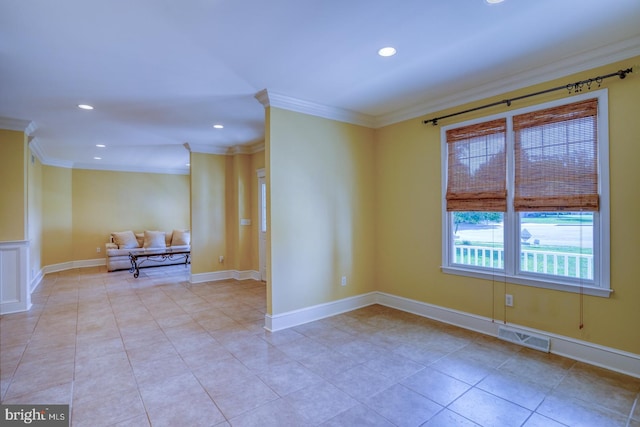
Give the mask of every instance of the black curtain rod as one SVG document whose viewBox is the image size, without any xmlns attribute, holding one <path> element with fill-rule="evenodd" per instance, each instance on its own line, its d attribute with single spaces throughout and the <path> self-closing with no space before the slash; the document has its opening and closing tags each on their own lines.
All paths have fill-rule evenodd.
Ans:
<svg viewBox="0 0 640 427">
<path fill-rule="evenodd" d="M 491 107 L 503 104 L 510 106 L 513 101 L 515 101 L 564 89 L 568 90 L 570 92 L 581 92 L 584 86 L 585 86 L 590 90 L 593 83 L 596 83 L 599 88 L 603 80 L 608 78 L 617 76 L 621 79 L 625 79 L 626 75 L 633 72 L 633 68 L 627 68 L 627 69 L 601 76 L 568 84 L 537 92 L 495 102 L 466 110 L 423 121 L 424 125 L 431 122 L 435 127 L 440 120 Z"/>
</svg>

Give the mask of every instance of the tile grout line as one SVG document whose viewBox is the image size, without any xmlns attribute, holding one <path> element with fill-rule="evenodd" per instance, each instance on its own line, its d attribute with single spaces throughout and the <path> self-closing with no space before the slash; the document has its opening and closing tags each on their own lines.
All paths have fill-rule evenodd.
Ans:
<svg viewBox="0 0 640 427">
<path fill-rule="evenodd" d="M 116 323 L 116 327 L 118 328 L 118 334 L 120 339 L 122 343 L 122 347 L 131 371 L 131 374 L 136 386 L 136 391 L 137 393 L 145 413 L 145 415 L 150 426 L 152 425 L 148 410 L 141 393 L 139 384 L 138 379 L 135 375 L 132 362 L 129 356 L 121 330 L 121 321 L 118 320 L 118 317 L 113 309 L 113 302 L 111 297 L 107 291 L 107 299 L 109 300 L 109 304 L 111 308 L 112 314 Z M 137 292 L 135 292 L 136 296 L 140 299 L 140 303 L 144 305 Z M 130 283 L 127 281 L 129 289 L 133 289 Z M 134 420 L 135 417 L 129 418 Z M 123 420 L 119 422 L 126 421 Z"/>
<path fill-rule="evenodd" d="M 631 423 L 634 412 L 640 398 L 640 392 L 639 392 L 636 397 L 633 404 L 629 414 L 629 416 L 627 420 L 626 427 L 629 427 Z"/>
</svg>

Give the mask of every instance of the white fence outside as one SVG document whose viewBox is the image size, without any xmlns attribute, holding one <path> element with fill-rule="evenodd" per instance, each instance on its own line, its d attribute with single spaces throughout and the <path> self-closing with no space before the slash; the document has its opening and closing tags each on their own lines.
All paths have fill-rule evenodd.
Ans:
<svg viewBox="0 0 640 427">
<path fill-rule="evenodd" d="M 525 271 L 583 279 L 593 279 L 593 255 L 561 252 L 553 252 L 533 250 L 523 250 L 520 256 L 520 270 Z M 459 264 L 492 268 L 504 268 L 504 249 L 481 246 L 461 245 L 454 245 L 454 262 Z"/>
</svg>

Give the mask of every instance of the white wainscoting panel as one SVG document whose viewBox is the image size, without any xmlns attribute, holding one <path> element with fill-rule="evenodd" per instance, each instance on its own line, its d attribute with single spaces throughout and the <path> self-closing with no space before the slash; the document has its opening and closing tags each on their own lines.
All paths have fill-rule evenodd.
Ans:
<svg viewBox="0 0 640 427">
<path fill-rule="evenodd" d="M 6 314 L 30 310 L 31 304 L 31 298 L 28 281 L 28 260 L 29 256 L 28 251 L 29 245 L 29 241 L 15 241 L 11 242 L 0 242 L 0 314 Z"/>
</svg>

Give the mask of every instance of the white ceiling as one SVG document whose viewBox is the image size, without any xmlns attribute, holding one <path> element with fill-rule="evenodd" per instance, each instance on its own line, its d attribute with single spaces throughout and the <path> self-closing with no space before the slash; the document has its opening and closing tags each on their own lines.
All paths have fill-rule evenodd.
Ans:
<svg viewBox="0 0 640 427">
<path fill-rule="evenodd" d="M 117 0 L 105 1 L 69 0 L 1 0 L 0 13 L 0 127 L 30 126 L 33 149 L 44 163 L 68 167 L 186 173 L 188 158 L 185 142 L 195 151 L 222 153 L 264 141 L 264 111 L 255 94 L 267 88 L 271 103 L 373 127 L 432 112 L 438 109 L 640 54 L 640 0 L 507 0 L 499 5 L 488 5 L 482 0 L 273 0 Z M 399 53 L 390 59 L 377 56 L 378 48 L 392 44 Z M 75 106 L 81 102 L 96 106 L 93 111 L 82 111 Z M 226 126 L 221 130 L 211 128 L 214 122 Z"/>
</svg>

